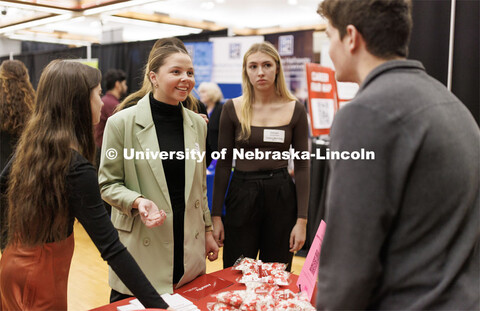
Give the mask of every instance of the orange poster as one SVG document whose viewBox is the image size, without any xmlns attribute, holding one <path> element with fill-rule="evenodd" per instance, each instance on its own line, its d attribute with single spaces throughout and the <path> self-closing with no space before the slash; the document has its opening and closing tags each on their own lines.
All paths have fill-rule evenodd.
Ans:
<svg viewBox="0 0 480 311">
<path fill-rule="evenodd" d="M 335 113 L 339 110 L 338 101 L 338 94 L 334 71 L 328 67 L 324 67 L 314 63 L 306 63 L 306 69 L 308 89 L 308 104 L 309 108 L 311 131 L 313 137 L 317 136 L 329 134 Z"/>
</svg>

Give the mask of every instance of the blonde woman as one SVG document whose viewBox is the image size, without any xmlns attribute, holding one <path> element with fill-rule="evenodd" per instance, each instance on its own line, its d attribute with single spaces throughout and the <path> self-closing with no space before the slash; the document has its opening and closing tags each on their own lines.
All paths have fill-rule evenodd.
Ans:
<svg viewBox="0 0 480 311">
<path fill-rule="evenodd" d="M 287 171 L 288 159 L 236 159 L 236 165 L 225 201 L 226 212 L 224 225 L 221 217 L 224 200 L 232 165 L 233 150 L 254 151 L 258 149 L 263 155 L 265 151 L 287 152 L 291 146 L 297 151 L 308 151 L 308 126 L 306 112 L 303 105 L 298 102 L 287 89 L 279 54 L 271 43 L 266 42 L 252 45 L 243 58 L 242 80 L 243 96 L 225 102 L 220 119 L 219 150 L 227 149 L 226 158 L 218 161 L 215 176 L 212 211 L 214 227 L 214 236 L 219 246 L 224 246 L 223 257 L 224 267 L 232 266 L 236 259 L 242 255 L 255 258 L 258 253 L 261 260 L 271 262 L 280 262 L 291 264 L 293 253 L 301 249 L 305 241 L 309 190 L 309 160 L 295 160 L 295 184 Z"/>
</svg>

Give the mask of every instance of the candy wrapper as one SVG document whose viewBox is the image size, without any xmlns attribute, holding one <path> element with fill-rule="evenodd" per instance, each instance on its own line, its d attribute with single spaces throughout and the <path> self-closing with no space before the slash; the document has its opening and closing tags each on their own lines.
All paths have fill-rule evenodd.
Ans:
<svg viewBox="0 0 480 311">
<path fill-rule="evenodd" d="M 239 309 L 222 303 L 213 303 L 215 304 L 211 304 L 207 305 L 207 308 L 211 311 L 224 311 L 237 310 Z"/>
<path fill-rule="evenodd" d="M 240 290 L 236 291 L 233 291 L 223 292 L 216 295 L 216 298 L 218 303 L 222 303 L 229 306 L 234 306 L 232 307 L 238 308 L 241 306 L 246 295 L 246 291 Z"/>
<path fill-rule="evenodd" d="M 289 284 L 288 281 L 290 275 L 291 274 L 285 271 L 287 265 L 282 263 L 262 263 L 260 270 L 261 281 L 266 283 L 286 286 Z"/>
<path fill-rule="evenodd" d="M 257 307 L 256 310 L 259 311 L 275 311 L 275 303 L 272 297 L 267 296 L 263 296 L 257 303 Z"/>
<path fill-rule="evenodd" d="M 247 292 L 247 294 L 243 304 L 241 305 L 240 310 L 245 311 L 274 311 L 275 309 L 275 303 L 272 297 L 260 295 L 256 295 L 255 293 L 251 292 Z"/>
<path fill-rule="evenodd" d="M 273 270 L 275 271 L 270 272 L 269 275 L 263 276 L 260 281 L 270 284 L 274 284 L 282 286 L 286 286 L 290 283 L 288 281 L 289 279 L 290 273 L 283 271 Z"/>
<path fill-rule="evenodd" d="M 279 287 L 275 285 L 263 283 L 261 282 L 247 282 L 246 284 L 245 282 L 246 288 L 246 292 L 251 295 L 251 294 L 259 296 L 273 296 L 275 291 L 276 291 L 280 288 Z"/>
<path fill-rule="evenodd" d="M 281 289 L 277 286 L 259 282 L 248 282 L 246 285 L 247 289 L 234 291 L 224 292 L 214 295 L 217 299 L 217 303 L 208 303 L 207 308 L 211 311 L 226 311 L 231 310 L 254 311 L 314 311 L 315 309 L 309 302 L 307 297 L 301 293 L 297 294 L 288 289 Z"/>
<path fill-rule="evenodd" d="M 276 262 L 272 263 L 268 262 L 270 263 L 262 263 L 261 267 L 262 269 L 262 271 L 274 271 L 276 270 L 285 271 L 287 267 L 287 265 L 283 263 L 278 263 Z"/>
<path fill-rule="evenodd" d="M 275 301 L 279 302 L 285 300 L 289 300 L 297 298 L 297 294 L 288 289 L 284 289 L 280 290 L 280 289 L 273 292 L 273 297 Z"/>
<path fill-rule="evenodd" d="M 242 276 L 238 282 L 241 283 L 254 282 L 258 282 L 262 281 L 262 279 L 259 275 L 258 272 L 252 271 L 246 271 L 245 273 L 244 271 Z"/>
<path fill-rule="evenodd" d="M 235 270 L 238 270 L 242 271 L 242 278 L 237 282 L 243 283 L 255 281 L 260 281 L 261 279 L 261 271 L 262 261 L 249 258 L 244 258 L 237 260 L 236 264 L 234 267 Z"/>
<path fill-rule="evenodd" d="M 297 299 L 291 299 L 289 300 L 282 300 L 278 302 L 275 306 L 275 310 L 278 311 L 315 311 L 316 309 L 308 302 L 301 301 Z"/>
<path fill-rule="evenodd" d="M 245 272 L 246 271 L 255 271 L 258 273 L 260 268 L 258 267 L 262 265 L 262 261 L 246 257 L 240 257 L 235 263 L 233 266 L 233 269 Z"/>
</svg>

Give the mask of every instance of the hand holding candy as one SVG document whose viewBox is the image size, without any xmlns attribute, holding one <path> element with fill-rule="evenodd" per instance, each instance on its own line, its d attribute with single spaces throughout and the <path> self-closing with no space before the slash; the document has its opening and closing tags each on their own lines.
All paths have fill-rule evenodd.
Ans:
<svg viewBox="0 0 480 311">
<path fill-rule="evenodd" d="M 138 210 L 142 221 L 148 228 L 151 228 L 159 226 L 163 224 L 167 216 L 164 210 L 159 210 L 153 201 L 140 197 L 135 200 L 134 205 Z"/>
</svg>

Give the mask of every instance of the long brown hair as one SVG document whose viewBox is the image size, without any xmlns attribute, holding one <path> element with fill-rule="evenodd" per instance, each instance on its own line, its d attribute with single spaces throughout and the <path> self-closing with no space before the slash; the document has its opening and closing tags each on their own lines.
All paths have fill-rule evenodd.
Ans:
<svg viewBox="0 0 480 311">
<path fill-rule="evenodd" d="M 43 70 L 38 87 L 34 111 L 20 138 L 10 174 L 7 194 L 9 203 L 8 218 L 8 243 L 21 243 L 27 246 L 34 246 L 53 241 L 58 241 L 66 238 L 68 231 L 69 208 L 67 199 L 66 178 L 71 160 L 73 145 L 88 160 L 93 161 L 95 149 L 90 98 L 91 91 L 101 82 L 101 75 L 98 70 L 74 61 L 54 60 Z"/>
<path fill-rule="evenodd" d="M 189 54 L 183 42 L 179 39 L 174 37 L 164 38 L 157 40 L 150 51 L 147 63 L 144 69 L 142 87 L 137 91 L 133 93 L 128 96 L 116 107 L 115 112 L 119 111 L 137 104 L 137 102 L 147 94 L 153 91 L 153 87 L 149 77 L 149 73 L 151 70 L 155 72 L 160 67 L 156 67 L 155 70 L 149 69 L 155 67 L 151 65 L 153 57 L 158 54 L 158 50 L 164 47 L 176 47 L 180 49 L 187 54 Z M 199 112 L 198 105 L 198 100 L 190 93 L 185 101 L 184 100 L 185 107 L 195 112 Z"/>
<path fill-rule="evenodd" d="M 18 60 L 4 60 L 0 66 L 0 121 L 1 119 L 0 130 L 7 132 L 18 137 L 22 131 L 33 109 L 35 97 L 35 92 L 31 83 L 30 83 L 28 71 L 24 64 Z"/>
<path fill-rule="evenodd" d="M 273 58 L 278 71 L 276 75 L 275 84 L 275 91 L 277 95 L 284 99 L 287 99 L 291 101 L 296 99 L 287 88 L 280 56 L 278 52 L 270 42 L 265 41 L 265 42 L 253 44 L 243 57 L 242 76 L 242 90 L 241 115 L 242 117 L 240 121 L 241 127 L 241 131 L 238 138 L 240 140 L 248 140 L 251 134 L 252 105 L 255 101 L 255 97 L 254 88 L 248 76 L 247 69 L 247 61 L 249 56 L 257 52 L 261 52 Z"/>
</svg>

